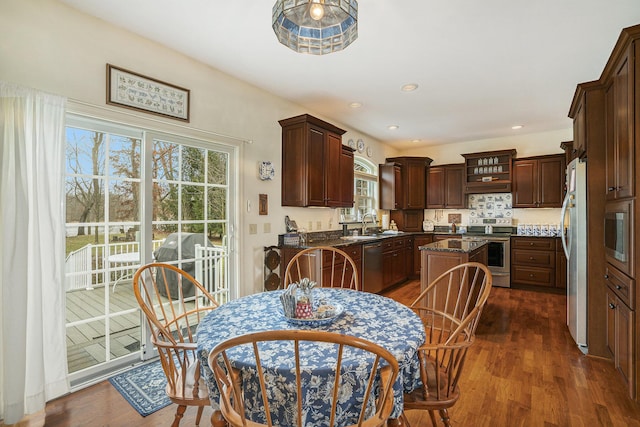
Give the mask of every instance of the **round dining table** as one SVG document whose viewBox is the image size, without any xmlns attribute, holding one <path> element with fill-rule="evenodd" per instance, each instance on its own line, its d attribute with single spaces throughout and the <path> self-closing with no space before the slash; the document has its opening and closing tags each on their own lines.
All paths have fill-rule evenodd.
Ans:
<svg viewBox="0 0 640 427">
<path fill-rule="evenodd" d="M 285 318 L 280 298 L 282 290 L 259 293 L 230 301 L 207 315 L 200 323 L 197 330 L 197 352 L 201 367 L 201 373 L 208 387 L 212 408 L 219 409 L 219 394 L 215 379 L 208 363 L 209 354 L 216 345 L 233 337 L 255 332 L 279 330 L 313 329 L 355 336 L 371 341 L 385 348 L 393 354 L 399 362 L 400 372 L 394 386 L 394 403 L 391 419 L 398 419 L 402 413 L 404 404 L 403 394 L 421 386 L 417 348 L 425 342 L 425 332 L 421 320 L 411 309 L 389 298 L 367 292 L 334 288 L 319 288 L 313 290 L 313 298 L 341 308 L 342 313 L 329 322 L 303 323 Z M 312 389 L 307 391 L 307 402 L 314 402 L 305 407 L 305 426 L 322 427 L 328 424 L 326 418 L 322 416 L 323 410 L 330 406 L 321 395 L 314 397 L 308 395 L 327 389 L 320 383 L 324 379 L 316 377 Z M 357 400 L 357 396 L 341 396 L 343 407 L 348 409 L 350 397 Z M 281 413 L 287 413 L 285 406 L 288 398 L 283 394 Z M 262 416 L 257 408 L 255 413 L 248 416 L 257 420 Z M 259 393 L 257 385 L 251 388 Z M 327 374 L 326 383 L 331 381 Z M 323 367 L 316 367 L 320 373 Z M 245 395 L 245 400 L 253 398 Z"/>
</svg>

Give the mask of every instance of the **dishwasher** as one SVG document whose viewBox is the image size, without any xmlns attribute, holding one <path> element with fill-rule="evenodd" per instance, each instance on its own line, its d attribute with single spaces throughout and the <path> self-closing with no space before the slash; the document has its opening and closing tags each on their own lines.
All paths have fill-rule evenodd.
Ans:
<svg viewBox="0 0 640 427">
<path fill-rule="evenodd" d="M 381 242 L 371 243 L 363 245 L 363 268 L 362 289 L 368 292 L 375 293 L 380 292 L 383 288 L 382 259 L 382 246 Z"/>
</svg>

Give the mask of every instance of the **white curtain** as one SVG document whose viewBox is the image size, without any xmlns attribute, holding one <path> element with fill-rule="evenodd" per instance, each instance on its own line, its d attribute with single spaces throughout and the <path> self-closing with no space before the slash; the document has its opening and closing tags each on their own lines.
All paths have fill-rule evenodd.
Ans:
<svg viewBox="0 0 640 427">
<path fill-rule="evenodd" d="M 13 424 L 28 414 L 44 409 L 46 401 L 68 392 L 65 334 L 64 263 L 64 159 L 65 147 L 64 129 L 66 99 L 0 81 L 0 136 L 2 144 L 0 152 L 0 406 L 0 416 L 6 424 Z"/>
</svg>

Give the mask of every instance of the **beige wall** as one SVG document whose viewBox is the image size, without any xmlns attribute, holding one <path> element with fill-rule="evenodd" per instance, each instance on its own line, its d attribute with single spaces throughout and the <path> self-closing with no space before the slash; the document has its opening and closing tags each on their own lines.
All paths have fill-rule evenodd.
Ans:
<svg viewBox="0 0 640 427">
<path fill-rule="evenodd" d="M 325 228 L 334 216 L 331 209 L 285 209 L 280 206 L 280 127 L 277 120 L 305 113 L 313 113 L 162 46 L 82 13 L 53 0 L 1 0 L 0 5 L 0 79 L 68 97 L 72 110 L 124 122 L 145 125 L 149 127 L 235 145 L 240 155 L 239 196 L 236 202 L 238 231 L 236 243 L 238 250 L 240 295 L 262 290 L 263 270 L 263 247 L 277 244 L 277 235 L 284 232 L 284 216 L 287 214 L 303 223 L 322 221 Z M 191 121 L 187 124 L 105 105 L 106 63 L 111 64 L 187 88 L 191 90 Z M 362 138 L 374 148 L 373 162 L 378 163 L 395 151 L 366 135 L 333 122 L 346 130 L 345 140 Z M 268 159 L 275 164 L 276 178 L 272 181 L 261 181 L 258 177 L 258 162 Z M 258 216 L 258 197 L 260 193 L 269 195 L 269 216 Z M 249 224 L 257 224 L 258 234 L 249 235 Z M 270 232 L 264 232 L 266 223 L 270 226 Z"/>
<path fill-rule="evenodd" d="M 263 270 L 263 247 L 277 244 L 277 235 L 284 232 L 284 216 L 289 215 L 305 228 L 311 224 L 313 229 L 337 228 L 337 211 L 329 209 L 284 208 L 280 206 L 280 127 L 277 120 L 305 113 L 314 113 L 218 71 L 167 48 L 77 11 L 53 0 L 1 0 L 0 5 L 0 79 L 69 97 L 72 110 L 126 123 L 130 123 L 231 145 L 237 148 L 240 158 L 240 168 L 237 172 L 239 193 L 236 201 L 237 217 L 232 219 L 237 226 L 236 245 L 238 249 L 240 296 L 262 290 Z M 191 122 L 187 124 L 105 105 L 105 67 L 108 63 L 187 88 L 191 90 Z M 462 158 L 454 154 L 517 147 L 519 156 L 559 152 L 559 142 L 572 139 L 570 130 L 560 132 L 506 139 L 468 142 L 445 147 L 431 147 L 403 153 L 409 155 L 424 155 L 434 158 L 439 164 L 461 162 Z M 385 157 L 401 154 L 365 134 L 333 122 L 347 131 L 342 140 L 363 138 L 373 149 L 373 164 L 382 163 Z M 275 164 L 276 176 L 273 181 L 259 181 L 257 167 L 260 160 L 270 160 Z M 258 216 L 258 194 L 267 194 L 269 198 L 269 216 Z M 249 234 L 250 223 L 257 225 L 258 234 Z"/>
<path fill-rule="evenodd" d="M 409 150 L 404 150 L 403 155 L 424 156 L 434 159 L 433 164 L 464 163 L 464 158 L 460 154 L 472 153 L 495 150 L 516 149 L 516 157 L 523 157 L 562 153 L 563 151 L 560 147 L 561 142 L 574 140 L 572 128 L 532 134 L 524 134 L 514 130 L 513 136 L 498 138 L 471 141 L 442 145 L 419 147 Z M 566 100 L 569 106 L 570 100 Z"/>
</svg>

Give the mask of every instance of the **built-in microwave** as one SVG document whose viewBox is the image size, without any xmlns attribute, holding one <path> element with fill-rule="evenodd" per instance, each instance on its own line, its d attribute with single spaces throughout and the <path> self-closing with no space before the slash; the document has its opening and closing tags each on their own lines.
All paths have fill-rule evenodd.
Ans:
<svg viewBox="0 0 640 427">
<path fill-rule="evenodd" d="M 605 210 L 604 229 L 604 244 L 607 261 L 614 265 L 627 274 L 632 275 L 633 265 L 633 248 L 630 244 L 630 240 L 633 232 L 633 201 L 626 201 L 607 203 Z"/>
<path fill-rule="evenodd" d="M 605 248 L 607 255 L 621 262 L 626 262 L 628 257 L 627 250 L 628 252 L 628 213 L 624 212 L 607 212 L 605 215 L 605 225 L 604 229 L 605 235 Z"/>
</svg>

